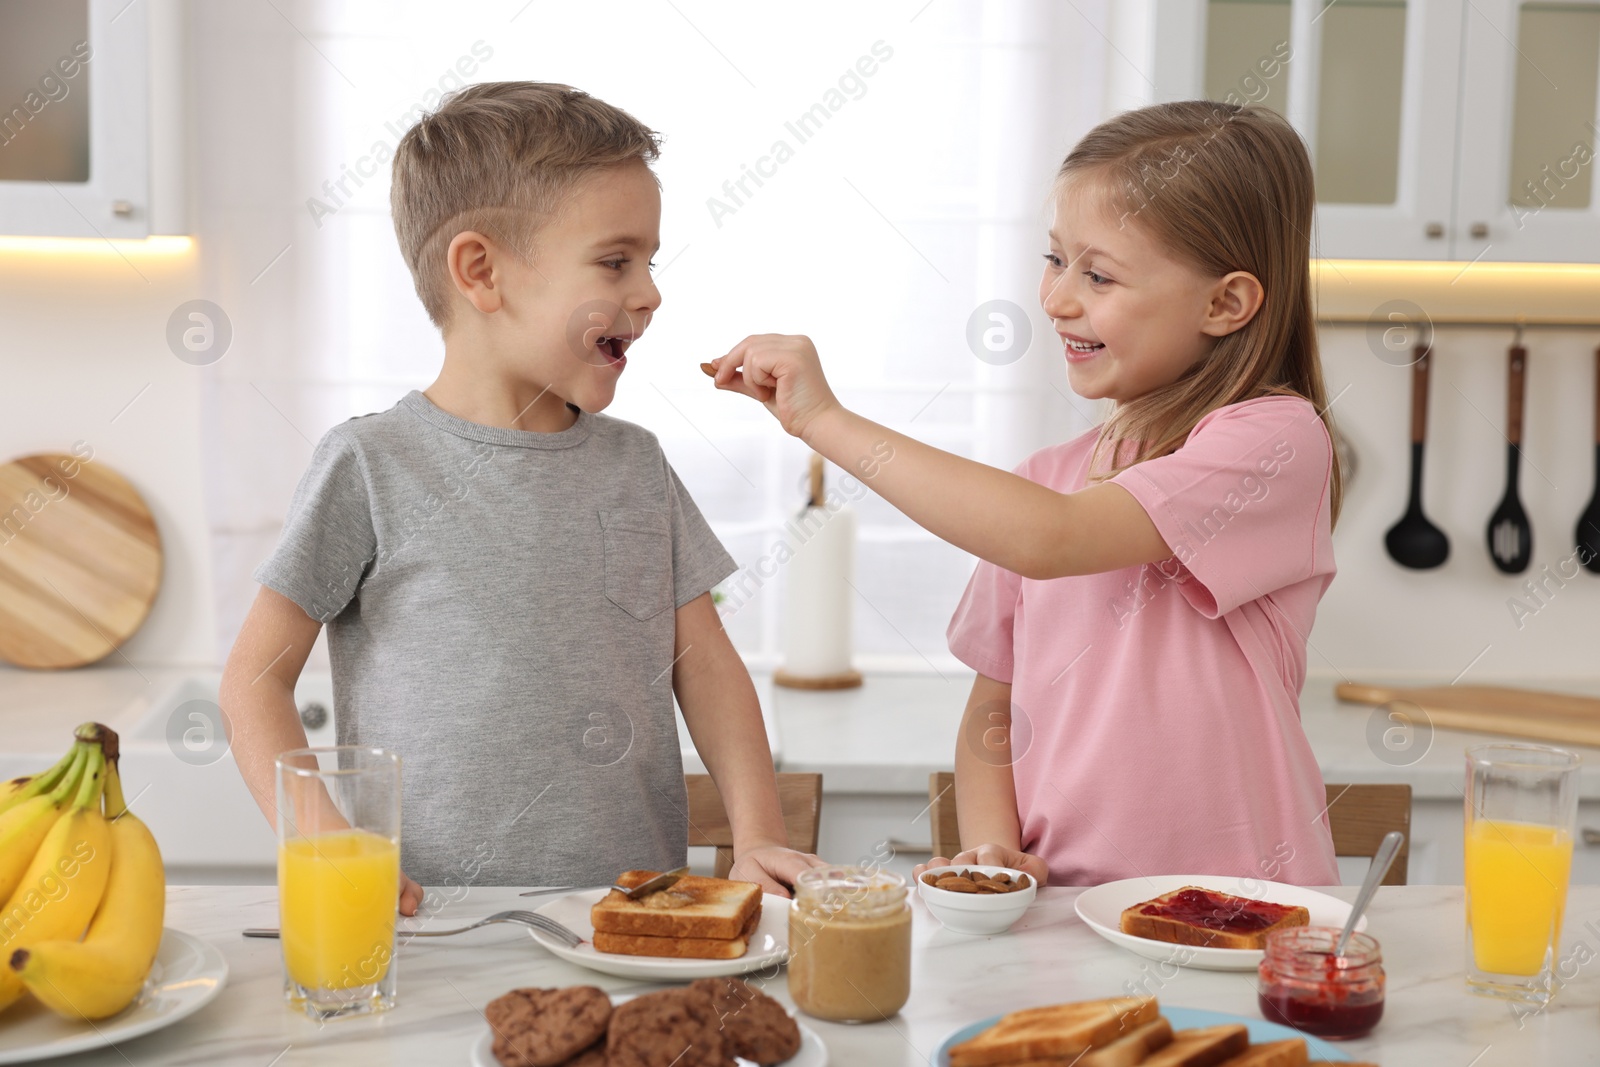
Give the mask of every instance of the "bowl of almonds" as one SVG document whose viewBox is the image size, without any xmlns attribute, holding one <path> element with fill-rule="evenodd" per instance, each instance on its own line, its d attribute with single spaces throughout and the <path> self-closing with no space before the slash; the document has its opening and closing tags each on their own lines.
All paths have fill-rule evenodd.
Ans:
<svg viewBox="0 0 1600 1067">
<path fill-rule="evenodd" d="M 989 935 L 1001 933 L 1015 923 L 1033 902 L 1037 891 L 1034 879 L 1021 871 L 997 866 L 957 865 L 927 869 L 919 879 L 918 895 L 937 919 L 949 930 L 962 934 Z"/>
</svg>

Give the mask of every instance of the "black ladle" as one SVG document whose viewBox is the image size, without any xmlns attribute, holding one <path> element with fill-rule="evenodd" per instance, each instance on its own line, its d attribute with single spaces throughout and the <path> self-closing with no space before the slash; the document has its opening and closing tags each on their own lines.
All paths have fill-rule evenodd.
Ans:
<svg viewBox="0 0 1600 1067">
<path fill-rule="evenodd" d="M 1518 497 L 1518 478 L 1520 465 L 1526 349 L 1519 344 L 1513 344 L 1508 355 L 1507 424 L 1507 481 L 1503 497 L 1489 521 L 1486 533 L 1490 555 L 1496 567 L 1504 573 L 1519 573 L 1526 570 L 1531 560 L 1532 548 L 1531 526 Z"/>
<path fill-rule="evenodd" d="M 1578 520 L 1576 539 L 1579 560 L 1583 566 L 1592 572 L 1600 574 L 1600 347 L 1596 348 L 1595 417 L 1594 422 L 1595 444 L 1595 488 L 1587 507 Z"/>
<path fill-rule="evenodd" d="M 1412 384 L 1410 497 L 1407 512 L 1386 534 L 1385 543 L 1390 556 L 1400 565 L 1414 569 L 1430 569 L 1442 565 L 1449 556 L 1449 541 L 1446 535 L 1426 518 L 1422 509 L 1422 476 L 1428 400 L 1430 345 L 1426 342 L 1419 342 L 1413 366 Z"/>
</svg>

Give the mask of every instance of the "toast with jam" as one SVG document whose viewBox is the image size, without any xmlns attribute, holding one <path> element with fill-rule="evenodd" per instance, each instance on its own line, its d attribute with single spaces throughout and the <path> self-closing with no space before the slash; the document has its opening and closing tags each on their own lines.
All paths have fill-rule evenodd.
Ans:
<svg viewBox="0 0 1600 1067">
<path fill-rule="evenodd" d="M 1261 950 L 1265 948 L 1267 935 L 1276 929 L 1309 925 L 1309 912 L 1305 907 L 1278 904 L 1241 897 L 1193 886 L 1186 886 L 1127 908 L 1121 914 L 1120 925 L 1123 933 L 1138 937 L 1194 947 Z"/>
</svg>

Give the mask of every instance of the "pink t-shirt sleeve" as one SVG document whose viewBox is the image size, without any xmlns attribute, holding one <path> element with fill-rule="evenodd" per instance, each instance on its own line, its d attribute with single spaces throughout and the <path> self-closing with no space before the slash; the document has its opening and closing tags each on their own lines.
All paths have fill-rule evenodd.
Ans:
<svg viewBox="0 0 1600 1067">
<path fill-rule="evenodd" d="M 1204 416 L 1178 451 L 1134 465 L 1111 479 L 1137 498 L 1182 566 L 1195 579 L 1178 584 L 1187 600 L 1206 618 L 1218 618 L 1243 605 L 1319 573 L 1333 573 L 1329 537 L 1331 444 L 1324 425 L 1309 402 L 1297 397 L 1273 396 L 1231 405 Z"/>
<path fill-rule="evenodd" d="M 978 673 L 1000 682 L 1011 684 L 1014 670 L 1013 629 L 1021 577 L 980 559 L 946 630 L 951 653 Z"/>
</svg>

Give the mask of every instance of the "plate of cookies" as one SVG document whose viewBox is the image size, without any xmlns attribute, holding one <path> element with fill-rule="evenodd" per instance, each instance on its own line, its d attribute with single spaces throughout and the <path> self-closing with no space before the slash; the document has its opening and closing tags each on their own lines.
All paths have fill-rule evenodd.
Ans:
<svg viewBox="0 0 1600 1067">
<path fill-rule="evenodd" d="M 615 889 L 582 890 L 553 899 L 536 910 L 566 926 L 584 940 L 574 948 L 538 930 L 530 930 L 533 939 L 557 957 L 601 973 L 651 981 L 681 981 L 742 974 L 784 964 L 788 954 L 788 899 L 763 893 L 756 883 L 692 876 L 681 877 L 669 887 L 632 899 Z M 618 884 L 641 883 L 654 875 L 654 871 L 625 871 Z"/>
<path fill-rule="evenodd" d="M 827 1050 L 816 1033 L 798 1022 L 778 1001 L 736 977 L 699 979 L 691 984 L 640 995 L 611 997 L 595 986 L 513 989 L 485 1007 L 486 1029 L 472 1047 L 471 1067 L 666 1067 L 673 1064 L 737 1064 L 743 1067 L 827 1067 Z"/>
</svg>

